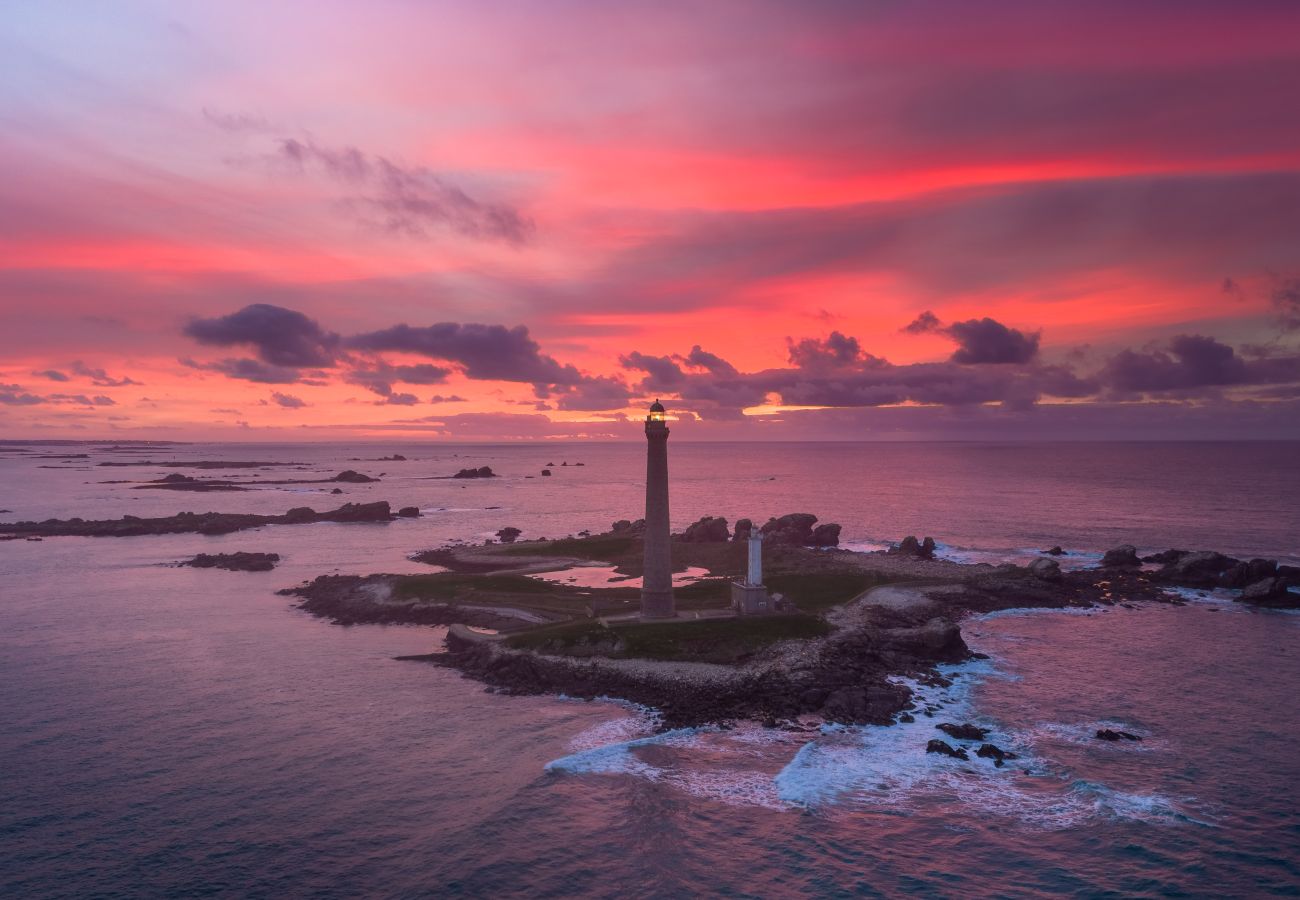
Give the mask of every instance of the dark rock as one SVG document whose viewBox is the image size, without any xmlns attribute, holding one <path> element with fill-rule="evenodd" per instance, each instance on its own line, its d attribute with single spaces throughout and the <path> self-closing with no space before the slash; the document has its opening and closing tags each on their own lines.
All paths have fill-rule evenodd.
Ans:
<svg viewBox="0 0 1300 900">
<path fill-rule="evenodd" d="M 458 479 L 486 478 L 497 477 L 491 468 L 487 466 L 476 468 L 469 468 L 461 469 L 452 477 Z"/>
<path fill-rule="evenodd" d="M 957 759 L 966 760 L 970 759 L 965 748 L 954 748 L 943 740 L 937 739 L 932 739 L 927 743 L 926 750 L 927 754 L 933 753 L 946 755 Z"/>
<path fill-rule="evenodd" d="M 1060 556 L 1065 554 L 1065 552 L 1060 545 L 1056 545 L 1049 549 L 1040 552 L 1054 556 Z"/>
<path fill-rule="evenodd" d="M 624 520 L 619 520 L 613 523 L 611 527 L 611 533 L 618 535 L 630 535 L 643 533 L 645 529 L 645 519 L 639 519 L 634 521 Z"/>
<path fill-rule="evenodd" d="M 191 559 L 182 562 L 181 565 L 202 568 L 220 568 L 232 571 L 271 571 L 280 559 L 280 555 L 273 553 L 238 552 L 227 554 L 199 554 Z"/>
<path fill-rule="evenodd" d="M 414 506 L 401 507 L 396 513 L 396 516 L 407 518 L 416 518 L 420 517 L 420 509 Z"/>
<path fill-rule="evenodd" d="M 765 541 L 770 544 L 797 546 L 807 546 L 812 542 L 813 526 L 817 519 L 815 515 L 804 513 L 792 513 L 777 517 L 771 518 L 762 527 L 760 531 Z"/>
<path fill-rule="evenodd" d="M 540 474 L 545 477 L 551 477 L 553 472 L 549 469 L 543 469 Z"/>
<path fill-rule="evenodd" d="M 1229 588 L 1242 588 L 1276 576 L 1278 568 L 1276 561 L 1267 559 L 1256 558 L 1245 562 L 1239 562 L 1223 571 L 1218 579 L 1219 586 Z"/>
<path fill-rule="evenodd" d="M 1142 562 L 1154 563 L 1165 565 L 1175 562 L 1182 557 L 1188 554 L 1191 551 L 1171 549 L 1146 556 L 1142 558 Z"/>
<path fill-rule="evenodd" d="M 1288 591 L 1288 579 L 1281 577 L 1264 578 L 1246 587 L 1238 598 L 1238 602 L 1273 608 L 1300 608 L 1300 595 Z"/>
<path fill-rule="evenodd" d="M 956 724 L 948 723 L 941 723 L 935 727 L 953 738 L 963 740 L 983 740 L 987 734 L 987 730 L 969 723 Z"/>
<path fill-rule="evenodd" d="M 352 470 L 346 470 L 334 476 L 330 481 L 352 483 L 371 483 L 380 480 Z"/>
<path fill-rule="evenodd" d="M 497 538 L 503 543 L 513 543 L 523 531 L 517 528 L 508 526 L 499 530 L 496 534 Z"/>
<path fill-rule="evenodd" d="M 752 519 L 742 518 L 736 521 L 735 526 L 733 540 L 739 542 L 748 541 L 753 529 Z"/>
<path fill-rule="evenodd" d="M 901 556 L 925 559 L 933 559 L 935 555 L 936 544 L 932 537 L 927 537 L 921 542 L 914 536 L 908 535 L 897 545 L 890 548 L 889 553 Z"/>
<path fill-rule="evenodd" d="M 1005 751 L 993 744 L 985 743 L 976 752 L 977 757 L 992 759 L 995 767 L 1002 767 L 1005 760 L 1018 758 L 1016 753 Z"/>
<path fill-rule="evenodd" d="M 1098 739 L 1113 742 L 1124 740 L 1131 741 L 1142 741 L 1141 737 L 1125 731 L 1108 729 L 1099 729 L 1094 736 Z"/>
<path fill-rule="evenodd" d="M 726 542 L 730 536 L 726 518 L 707 516 L 688 526 L 683 533 L 677 536 L 680 541 L 690 543 L 701 543 Z"/>
<path fill-rule="evenodd" d="M 812 534 L 810 544 L 815 547 L 834 547 L 839 545 L 841 525 L 833 523 L 823 523 L 815 527 Z"/>
<path fill-rule="evenodd" d="M 1219 584 L 1225 572 L 1236 567 L 1240 561 L 1213 551 L 1194 551 L 1182 555 L 1175 561 L 1164 566 L 1156 576 L 1162 580 L 1192 586 L 1212 587 Z"/>
<path fill-rule="evenodd" d="M 1140 567 L 1141 562 L 1133 545 L 1122 545 L 1106 551 L 1101 562 L 1102 568 L 1117 568 Z"/>
<path fill-rule="evenodd" d="M 1059 582 L 1062 578 L 1062 572 L 1059 564 L 1055 559 L 1041 558 L 1033 561 L 1027 568 L 1032 575 L 1041 580 L 1049 582 Z"/>
<path fill-rule="evenodd" d="M 338 495 L 343 494 L 342 489 L 338 488 L 334 488 L 329 492 L 334 495 Z"/>
</svg>

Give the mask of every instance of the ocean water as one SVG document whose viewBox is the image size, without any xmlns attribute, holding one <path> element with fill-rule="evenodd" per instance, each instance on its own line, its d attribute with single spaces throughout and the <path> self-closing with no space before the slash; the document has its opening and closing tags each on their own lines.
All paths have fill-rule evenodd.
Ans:
<svg viewBox="0 0 1300 900">
<path fill-rule="evenodd" d="M 936 715 L 904 726 L 789 732 L 750 726 L 654 733 L 653 712 L 614 702 L 499 697 L 449 671 L 391 658 L 437 648 L 441 628 L 332 626 L 301 613 L 273 591 L 326 572 L 423 571 L 407 554 L 451 540 L 482 540 L 506 524 L 550 538 L 636 517 L 643 493 L 638 445 L 193 445 L 134 453 L 60 447 L 0 457 L 0 520 L 168 515 L 184 509 L 271 512 L 381 499 L 422 508 L 424 517 L 381 525 L 275 526 L 234 535 L 0 542 L 0 896 L 688 896 L 1300 896 L 1300 614 L 1245 609 L 1221 592 L 1189 592 L 1190 605 L 994 615 L 964 625 L 968 641 L 991 658 L 951 668 L 951 688 L 916 687 Z M 912 533 L 933 535 L 954 558 L 1021 559 L 1037 548 L 1061 543 L 1083 565 L 1114 543 L 1202 548 L 1300 561 L 1300 446 L 1283 444 L 909 445 L 881 444 L 681 445 L 671 447 L 674 526 L 708 514 L 758 517 L 803 510 L 843 525 L 845 541 L 865 548 Z M 304 485 L 223 495 L 140 491 L 104 480 L 156 478 L 175 469 L 96 467 L 97 461 L 128 459 L 294 460 L 307 468 L 259 471 L 262 480 L 354 469 L 385 476 L 374 485 Z M 1000 769 L 923 753 L 936 721 L 977 721 L 1020 757 Z M 172 566 L 196 551 L 274 550 L 284 562 L 272 573 L 234 573 Z M 471 483 L 434 478 L 468 465 L 491 465 L 503 478 Z M 1098 727 L 1123 727 L 1144 740 L 1112 745 L 1090 737 Z M 27 458 L 85 451 L 89 461 Z M 399 452 L 408 462 L 356 462 Z"/>
</svg>

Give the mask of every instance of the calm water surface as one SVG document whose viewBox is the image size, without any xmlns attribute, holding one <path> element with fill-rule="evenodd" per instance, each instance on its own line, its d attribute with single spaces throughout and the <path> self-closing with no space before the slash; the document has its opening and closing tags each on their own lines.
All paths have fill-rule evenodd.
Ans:
<svg viewBox="0 0 1300 900">
<path fill-rule="evenodd" d="M 952 689 L 922 689 L 954 719 L 979 721 L 1022 758 L 1002 771 L 925 755 L 933 722 L 802 735 L 753 728 L 655 733 L 647 713 L 615 704 L 496 696 L 446 670 L 391 659 L 439 646 L 439 628 L 333 627 L 296 611 L 273 591 L 325 572 L 420 571 L 406 554 L 451 539 L 480 540 L 505 524 L 550 537 L 635 516 L 642 494 L 640 447 L 218 446 L 152 449 L 141 458 L 294 460 L 327 475 L 348 467 L 387 476 L 335 498 L 317 485 L 202 496 L 138 490 L 96 481 L 156 478 L 172 469 L 101 468 L 88 463 L 130 456 L 93 452 L 90 461 L 0 459 L 2 519 L 170 514 L 182 509 L 274 512 L 377 499 L 422 506 L 424 518 L 381 525 L 273 527 L 236 535 L 0 543 L 0 893 L 9 896 L 678 896 L 693 892 L 749 896 L 1037 896 L 1294 896 L 1300 893 L 1300 715 L 1300 615 L 1245 610 L 1225 597 L 1199 597 L 1190 606 L 996 616 L 965 625 L 969 641 L 992 659 L 955 668 Z M 804 510 L 843 524 L 845 539 L 865 545 L 914 533 L 934 534 L 952 554 L 1011 559 L 1050 543 L 1091 554 L 1124 540 L 1145 548 L 1210 547 L 1237 554 L 1300 558 L 1296 445 L 682 445 L 672 448 L 674 525 L 708 514 L 755 517 Z M 168 565 L 197 551 L 279 551 L 285 560 L 273 573 L 232 573 Z M 485 483 L 427 479 L 484 463 L 505 476 Z M 1089 736 L 1105 724 L 1144 735 L 1141 744 L 1104 745 Z M 352 462 L 395 452 L 407 462 Z M 554 477 L 529 478 L 554 461 Z"/>
</svg>

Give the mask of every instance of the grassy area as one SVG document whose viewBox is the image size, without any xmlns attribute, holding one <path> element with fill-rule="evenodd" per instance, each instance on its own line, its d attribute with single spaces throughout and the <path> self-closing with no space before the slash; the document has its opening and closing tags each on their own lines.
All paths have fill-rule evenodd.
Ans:
<svg viewBox="0 0 1300 900">
<path fill-rule="evenodd" d="M 783 639 L 819 637 L 829 632 L 829 625 L 817 616 L 791 615 L 662 623 L 638 623 L 618 624 L 605 628 L 595 621 L 576 622 L 528 631 L 509 637 L 508 644 L 513 647 L 552 653 L 581 653 L 595 645 L 602 647 L 603 654 L 616 658 L 640 658 L 657 660 L 726 663 L 740 663 L 764 647 Z"/>
<path fill-rule="evenodd" d="M 767 575 L 764 580 L 770 592 L 782 594 L 804 612 L 821 612 L 849 601 L 870 587 L 885 583 L 888 579 L 877 573 L 854 570 L 850 571 L 801 574 L 790 573 Z"/>
<path fill-rule="evenodd" d="M 600 561 L 615 561 L 630 554 L 634 549 L 640 551 L 640 538 L 629 536 L 602 535 L 588 538 L 568 538 L 542 542 L 530 542 L 519 544 L 513 544 L 501 551 L 504 555 L 521 556 L 531 555 L 568 557 Z"/>
</svg>

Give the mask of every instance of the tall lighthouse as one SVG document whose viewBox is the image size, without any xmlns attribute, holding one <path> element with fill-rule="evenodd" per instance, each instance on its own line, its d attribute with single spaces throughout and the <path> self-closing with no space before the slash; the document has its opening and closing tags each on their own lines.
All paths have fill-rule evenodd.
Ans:
<svg viewBox="0 0 1300 900">
<path fill-rule="evenodd" d="M 672 586 L 670 550 L 668 474 L 667 461 L 667 441 L 669 434 L 664 406 L 657 399 L 650 407 L 645 423 L 647 446 L 646 504 L 644 543 L 644 573 L 641 597 L 641 614 L 643 618 L 671 618 L 676 615 Z"/>
</svg>

